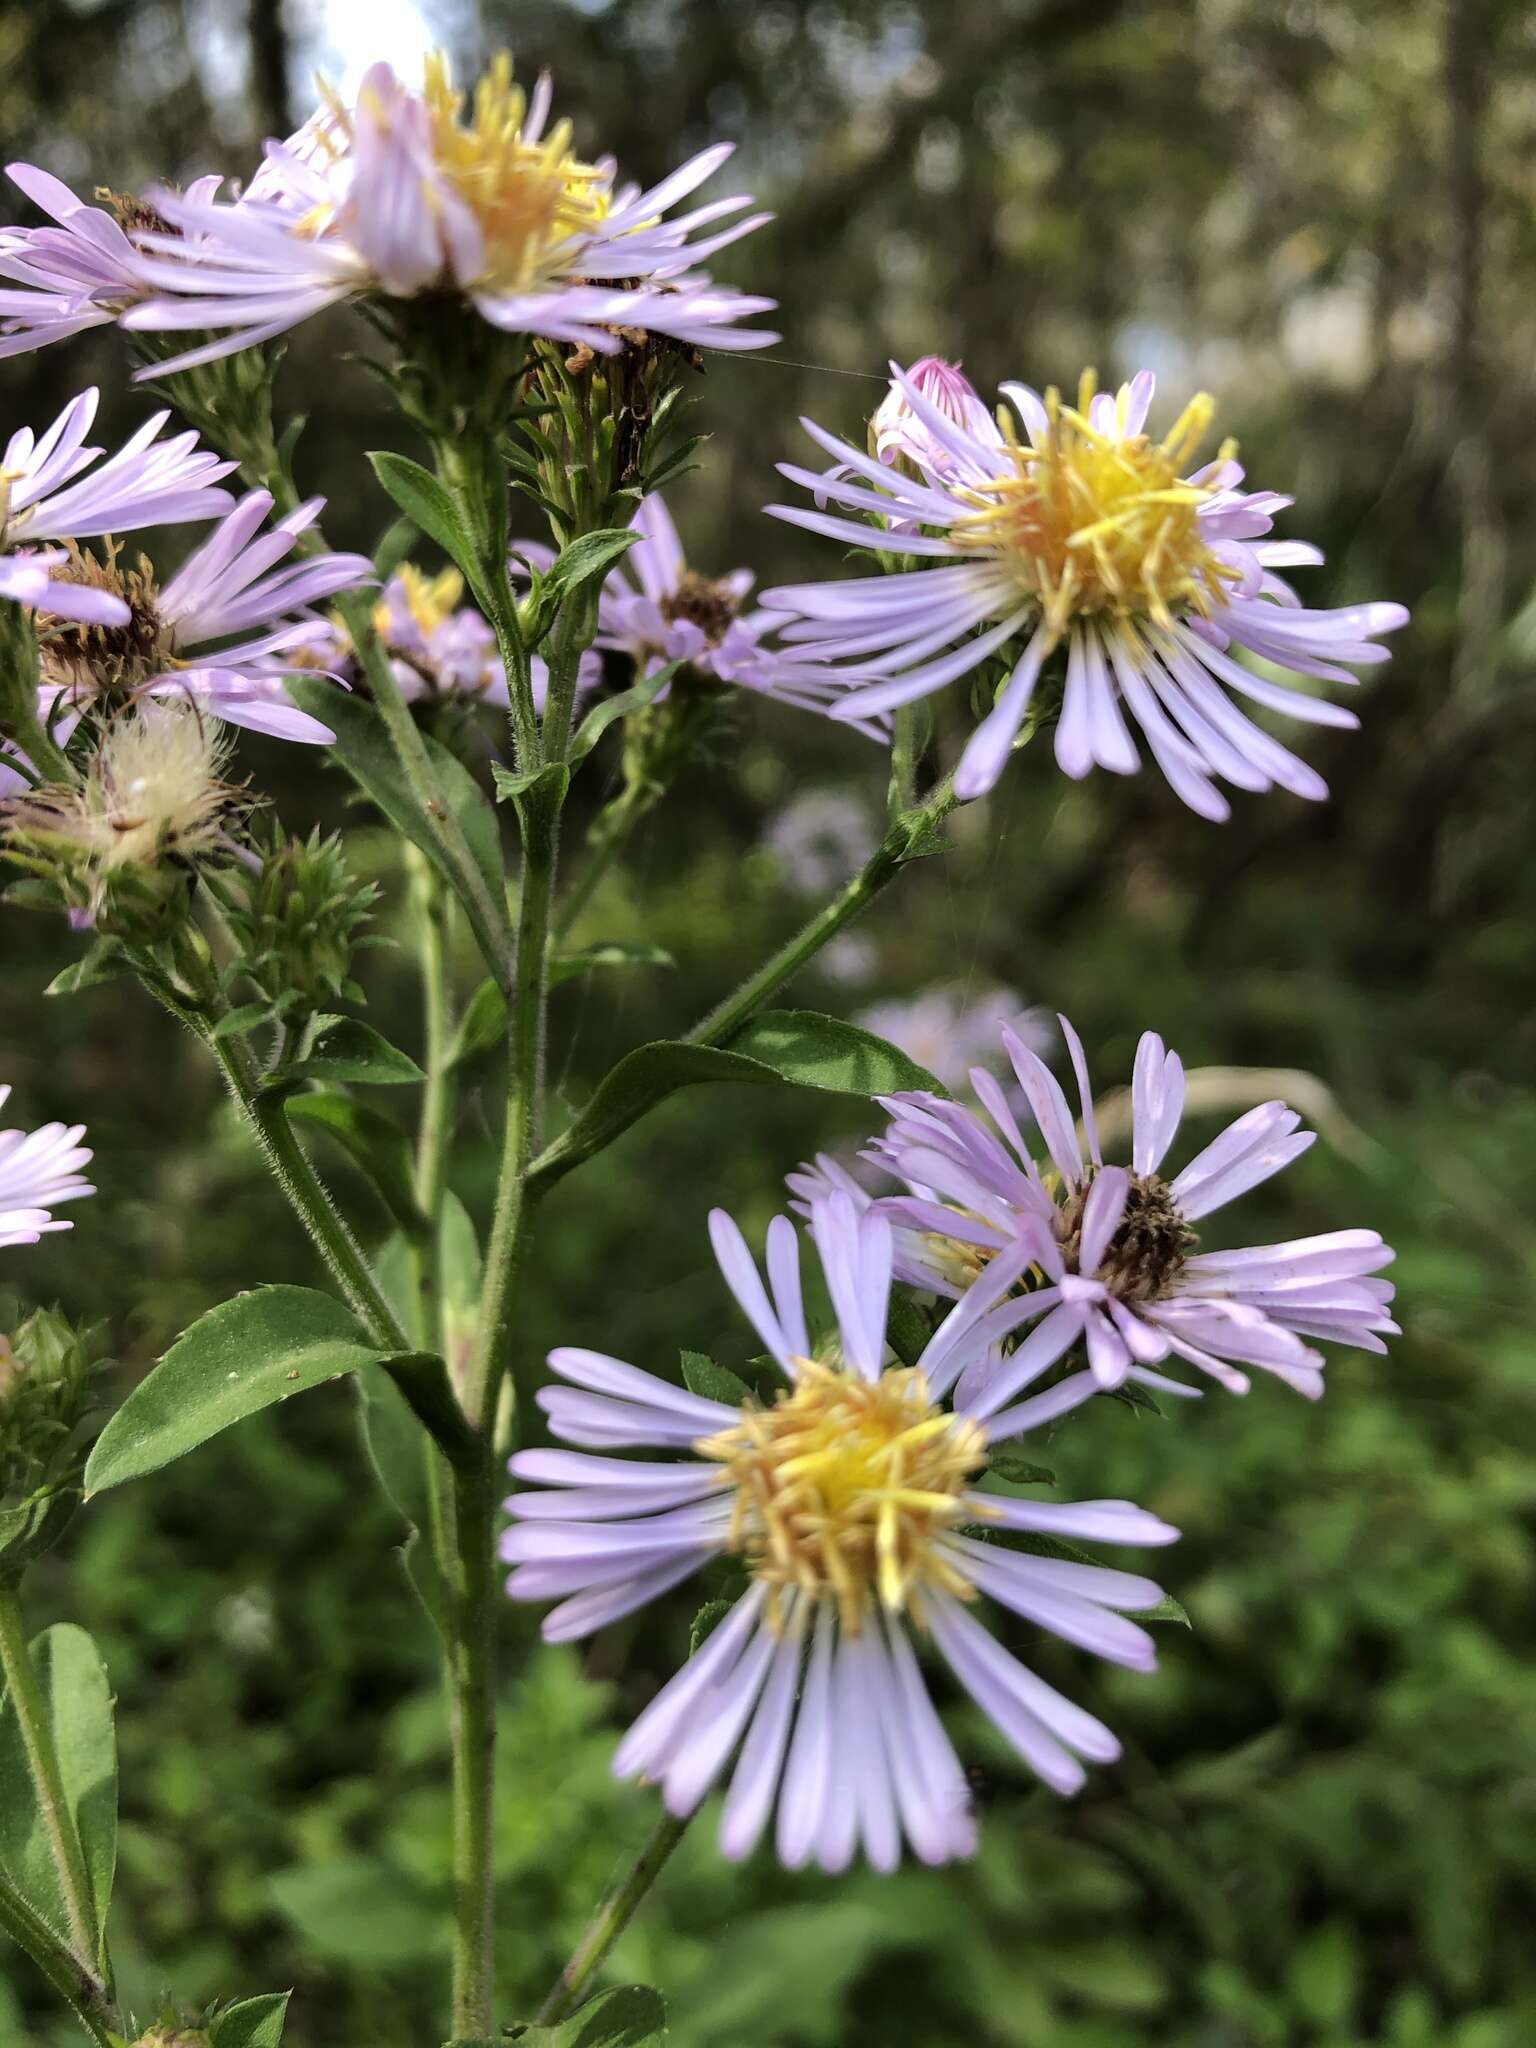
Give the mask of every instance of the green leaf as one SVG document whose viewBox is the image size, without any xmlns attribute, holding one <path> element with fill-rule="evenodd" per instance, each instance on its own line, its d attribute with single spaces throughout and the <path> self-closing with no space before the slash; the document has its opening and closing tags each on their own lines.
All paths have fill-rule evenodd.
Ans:
<svg viewBox="0 0 1536 2048">
<path fill-rule="evenodd" d="M 61 1622 L 44 1631 L 29 1648 L 43 1711 L 50 1730 L 66 1801 L 79 1837 L 99 1924 L 104 1926 L 112 1892 L 117 1840 L 117 1765 L 111 1689 L 103 1663 L 90 1636 L 80 1627 Z M 7 1698 L 0 1707 L 0 1864 L 27 1901 L 67 1942 L 70 1938 L 69 1919 L 12 1702 Z"/>
<path fill-rule="evenodd" d="M 64 969 L 49 982 L 43 992 L 49 996 L 66 995 L 132 974 L 133 967 L 118 940 L 106 938 L 96 941 L 83 957 Z"/>
<path fill-rule="evenodd" d="M 396 1221 L 409 1233 L 426 1227 L 415 1197 L 412 1150 L 405 1132 L 386 1115 L 353 1097 L 330 1091 L 290 1095 L 283 1106 L 290 1121 L 325 1132 L 342 1146 L 371 1180 Z"/>
<path fill-rule="evenodd" d="M 924 1091 L 944 1096 L 947 1092 L 934 1076 L 896 1047 L 858 1025 L 810 1011 L 764 1011 L 749 1019 L 725 1043 L 725 1049 L 768 1064 L 782 1078 L 804 1086 L 869 1097 L 900 1092 Z"/>
<path fill-rule="evenodd" d="M 209 1037 L 217 1041 L 246 1034 L 262 1025 L 271 1015 L 271 1008 L 267 1003 L 253 1001 L 227 1012 L 213 1027 Z"/>
<path fill-rule="evenodd" d="M 321 1384 L 390 1358 L 371 1343 L 353 1316 L 331 1297 L 306 1288 L 276 1284 L 239 1295 L 208 1312 L 186 1331 L 113 1415 L 91 1452 L 84 1481 L 89 1496 L 161 1468 L 246 1417 Z"/>
<path fill-rule="evenodd" d="M 562 600 L 591 579 L 602 575 L 643 537 L 638 529 L 631 527 L 594 530 L 578 537 L 557 556 L 543 577 L 540 587 L 541 604 L 546 594 Z"/>
<path fill-rule="evenodd" d="M 284 680 L 289 695 L 298 706 L 327 725 L 337 735 L 332 751 L 381 813 L 437 866 L 451 886 L 455 879 L 444 859 L 441 839 L 410 787 L 381 716 L 370 703 L 315 676 L 290 675 Z M 423 736 L 440 797 L 462 829 L 474 860 L 498 908 L 505 908 L 505 882 L 499 830 L 493 808 L 471 774 L 455 756 L 428 735 Z"/>
<path fill-rule="evenodd" d="M 281 1992 L 254 1997 L 230 2006 L 211 2020 L 209 2028 L 211 2048 L 280 2048 L 286 2012 L 291 1992 Z"/>
<path fill-rule="evenodd" d="M 723 1047 L 708 1047 L 684 1041 L 656 1041 L 632 1051 L 611 1069 L 567 1130 L 548 1147 L 535 1166 L 534 1178 L 546 1186 L 610 1143 L 668 1095 L 680 1089 L 709 1082 L 784 1083 L 865 1097 L 913 1089 L 943 1093 L 935 1079 L 894 1047 L 860 1027 L 811 1012 L 764 1012 L 748 1020 Z"/>
<path fill-rule="evenodd" d="M 1154 1397 L 1140 1383 L 1128 1379 L 1118 1387 L 1108 1391 L 1108 1397 L 1141 1412 L 1163 1419 L 1164 1411 Z"/>
<path fill-rule="evenodd" d="M 557 761 L 525 773 L 515 774 L 498 764 L 493 764 L 492 774 L 498 802 L 511 802 L 517 813 L 525 847 L 544 849 L 552 844 L 554 828 L 569 788 L 570 768 L 565 761 Z"/>
<path fill-rule="evenodd" d="M 903 1365 L 910 1367 L 916 1364 L 932 1334 L 931 1321 L 907 1295 L 897 1290 L 891 1296 L 887 1326 L 888 1340 Z"/>
<path fill-rule="evenodd" d="M 307 1052 L 300 1058 L 282 1064 L 267 1077 L 269 1086 L 306 1079 L 386 1085 L 418 1082 L 425 1078 L 417 1063 L 360 1020 L 338 1015 L 318 1016 Z"/>
<path fill-rule="evenodd" d="M 676 964 L 672 956 L 661 947 L 641 941 L 608 940 L 596 943 L 577 952 L 560 956 L 550 963 L 549 984 L 552 988 L 599 968 L 643 966 L 673 968 Z"/>
<path fill-rule="evenodd" d="M 718 1598 L 706 1602 L 698 1609 L 690 1625 L 689 1656 L 695 1655 L 703 1643 L 735 1605 L 733 1600 Z"/>
<path fill-rule="evenodd" d="M 487 977 L 475 992 L 460 1018 L 448 1056 L 447 1065 L 450 1071 L 472 1065 L 496 1049 L 505 1038 L 508 1026 L 508 1011 L 506 1001 L 496 983 Z"/>
<path fill-rule="evenodd" d="M 449 493 L 431 472 L 412 460 L 389 451 L 371 451 L 367 458 L 386 493 L 416 527 L 439 545 L 475 587 L 481 581 L 473 537 L 468 532 Z"/>
<path fill-rule="evenodd" d="M 604 1991 L 580 2007 L 572 2017 L 551 2027 L 530 2025 L 512 2027 L 509 2038 L 527 2048 L 661 2048 L 668 2038 L 665 2002 L 659 1992 L 644 1986 L 624 1986 Z"/>
<path fill-rule="evenodd" d="M 1169 1595 L 1165 1596 L 1154 1608 L 1134 1612 L 1132 1618 L 1139 1622 L 1156 1625 L 1161 1624 L 1179 1625 L 1192 1630 L 1193 1622 L 1182 1604 Z"/>
<path fill-rule="evenodd" d="M 989 1455 L 988 1468 L 1000 1478 L 1015 1485 L 1055 1485 L 1055 1473 L 1050 1469 L 1026 1460 L 1014 1446 L 1004 1443 L 993 1448 Z"/>
<path fill-rule="evenodd" d="M 684 1350 L 680 1355 L 682 1377 L 688 1390 L 699 1397 L 719 1402 L 731 1407 L 738 1407 L 751 1399 L 750 1389 L 734 1372 L 700 1353 Z"/>
<path fill-rule="evenodd" d="M 662 666 L 623 692 L 606 699 L 589 712 L 578 727 L 571 743 L 568 759 L 572 769 L 587 756 L 608 727 L 631 712 L 644 708 L 658 696 L 682 664 L 672 661 Z"/>
</svg>

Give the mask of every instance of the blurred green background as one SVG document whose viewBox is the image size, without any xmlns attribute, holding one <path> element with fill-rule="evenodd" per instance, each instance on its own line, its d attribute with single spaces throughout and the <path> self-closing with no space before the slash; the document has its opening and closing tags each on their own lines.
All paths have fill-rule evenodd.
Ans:
<svg viewBox="0 0 1536 2048">
<path fill-rule="evenodd" d="M 512 43 L 525 76 L 548 63 L 583 144 L 648 179 L 716 135 L 740 142 L 735 175 L 780 216 L 720 269 L 782 300 L 785 344 L 768 358 L 710 358 L 697 390 L 712 444 L 671 502 L 704 571 L 827 572 L 828 548 L 760 516 L 778 458 L 805 459 L 796 413 L 857 434 L 887 356 L 960 356 L 979 386 L 1157 367 L 1171 401 L 1211 387 L 1255 477 L 1299 499 L 1282 528 L 1326 547 L 1308 600 L 1403 599 L 1415 622 L 1359 693 L 1363 732 L 1304 734 L 1334 801 L 1239 798 L 1225 828 L 1186 814 L 1154 775 L 1069 786 L 1038 747 L 875 912 L 861 985 L 809 974 L 797 999 L 845 1013 L 935 984 L 1011 989 L 1076 1017 L 1103 1080 L 1125 1076 L 1139 1030 L 1155 1025 L 1194 1063 L 1301 1066 L 1334 1092 L 1338 1135 L 1239 1212 L 1248 1241 L 1366 1221 L 1396 1243 L 1404 1336 L 1386 1360 L 1336 1355 L 1320 1408 L 1269 1385 L 1159 1421 L 1107 1403 L 1051 1448 L 1066 1492 L 1142 1499 L 1187 1532 L 1158 1567 L 1192 1614 L 1149 1681 L 1043 1646 L 1039 1664 L 1125 1735 L 1126 1758 L 1067 1808 L 1033 1785 L 973 1714 L 954 1717 L 988 1812 L 974 1867 L 841 1881 L 724 1866 L 701 1824 L 615 1958 L 614 1972 L 664 1987 L 680 2048 L 1358 2048 L 1526 2048 L 1536 2036 L 1536 1725 L 1531 1214 L 1536 1187 L 1530 796 L 1536 769 L 1535 473 L 1536 35 L 1528 8 L 1493 0 L 761 0 L 540 0 L 475 7 L 354 0 L 0 0 L 0 126 L 9 150 L 87 188 L 250 168 L 259 139 L 308 109 L 314 61 L 352 82 L 369 57 Z M 118 1951 L 139 2009 L 294 1986 L 290 2048 L 421 2048 L 439 2038 L 447 1861 L 441 1720 L 426 1626 L 406 1600 L 342 1392 L 323 1392 L 92 1508 L 28 1590 L 33 1619 L 78 1618 L 97 1635 L 118 1691 L 124 1810 Z M 4 910 L 0 1069 L 23 1119 L 85 1118 L 102 1193 L 5 1278 L 113 1322 L 125 1387 L 187 1319 L 251 1281 L 316 1277 L 196 1053 L 120 984 L 58 1002 L 37 993 L 76 949 L 64 931 Z M 682 1096 L 552 1198 L 542 1224 L 526 1341 L 588 1341 L 666 1369 L 680 1344 L 739 1360 L 747 1346 L 705 1253 L 704 1211 L 723 1201 L 760 1229 L 803 1153 L 863 1135 L 856 1105 L 703 1090 Z M 792 928 L 800 912 L 762 835 L 790 796 L 846 785 L 879 814 L 883 765 L 856 737 L 749 700 L 589 916 L 593 937 L 643 930 L 676 956 L 676 972 L 593 980 L 556 999 L 553 1081 L 574 1102 L 624 1045 L 683 1026 Z M 614 1731 L 687 1647 L 688 1596 L 575 1652 L 539 1652 L 504 1695 L 501 1836 L 506 2016 L 531 2009 L 602 1886 L 646 1831 L 651 1797 L 608 1778 Z M 386 511 L 359 457 L 394 431 L 336 321 L 294 336 L 280 389 L 311 421 L 297 465 L 341 541 L 370 543 Z M 308 755 L 251 744 L 245 761 L 290 825 L 357 819 L 356 862 L 386 887 L 381 930 L 401 933 L 396 850 Z M 99 378 L 115 429 L 143 415 L 111 333 L 0 367 L 7 431 Z M 0 2043 L 52 2048 L 76 2038 L 11 1951 L 0 1957 Z M 454 1187 L 484 1224 L 497 1076 L 466 1102 Z M 371 1015 L 416 1043 L 408 956 L 368 955 Z M 527 1616 L 507 1615 L 508 1652 L 532 1643 Z M 385 1222 L 338 1172 L 373 1233 Z"/>
</svg>

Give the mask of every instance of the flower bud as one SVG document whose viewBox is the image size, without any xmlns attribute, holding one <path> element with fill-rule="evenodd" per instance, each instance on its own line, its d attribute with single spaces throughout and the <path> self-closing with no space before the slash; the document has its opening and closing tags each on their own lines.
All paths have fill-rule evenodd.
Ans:
<svg viewBox="0 0 1536 2048">
<path fill-rule="evenodd" d="M 911 476 L 947 477 L 955 473 L 956 459 L 928 425 L 918 418 L 905 391 L 894 380 L 869 423 L 869 450 L 879 460 Z M 981 438 L 996 438 L 996 429 L 981 398 L 958 364 L 952 364 L 937 356 L 926 356 L 915 362 L 905 374 L 908 381 L 942 416 Z"/>
<path fill-rule="evenodd" d="M 93 1383 L 101 1368 L 94 1356 L 98 1333 L 76 1330 L 58 1310 L 37 1310 L 0 1341 L 0 1573 L 13 1574 L 55 1542 L 78 1505 L 80 1482 L 91 1433 L 88 1423 Z"/>
<path fill-rule="evenodd" d="M 360 992 L 349 979 L 351 957 L 359 929 L 369 917 L 378 892 L 373 883 L 357 884 L 349 873 L 339 837 L 322 838 L 317 829 L 307 840 L 275 836 L 260 851 L 260 866 L 239 876 L 227 900 L 228 917 L 241 948 L 241 965 L 284 1020 L 314 1013 L 340 998 L 360 999 Z"/>
</svg>

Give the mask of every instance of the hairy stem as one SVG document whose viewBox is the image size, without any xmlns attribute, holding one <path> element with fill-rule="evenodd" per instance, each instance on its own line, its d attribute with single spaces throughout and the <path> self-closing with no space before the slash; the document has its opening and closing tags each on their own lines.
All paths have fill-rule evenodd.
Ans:
<svg viewBox="0 0 1536 2048">
<path fill-rule="evenodd" d="M 101 1931 L 78 1832 L 64 1787 L 47 1712 L 31 1658 L 15 1585 L 0 1581 L 0 1671 L 4 1677 L 7 1696 L 21 1736 L 29 1774 L 68 1918 L 70 1945 L 75 1963 L 81 1970 L 94 1971 L 102 1950 Z"/>
<path fill-rule="evenodd" d="M 111 2048 L 117 2019 L 108 1990 L 97 1974 L 69 1951 L 50 1927 L 0 1875 L 0 1929 L 30 1956 L 52 1987 L 69 2003 L 89 2036 L 103 2048 Z"/>
<path fill-rule="evenodd" d="M 902 814 L 862 870 L 732 995 L 715 1008 L 686 1034 L 690 1042 L 707 1045 L 720 1044 L 799 972 L 828 941 L 860 915 L 923 848 L 925 838 L 956 806 L 951 777 L 944 779 L 921 805 Z"/>
<path fill-rule="evenodd" d="M 525 819 L 525 855 L 518 936 L 517 969 L 509 1023 L 512 1094 L 506 1115 L 496 1209 L 486 1255 L 486 1274 L 475 1350 L 468 1379 L 466 1406 L 472 1422 L 489 1429 L 511 1348 L 515 1285 L 530 1218 L 528 1172 L 542 1135 L 549 936 L 557 854 L 558 813 L 541 817 L 530 812 Z"/>
<path fill-rule="evenodd" d="M 447 1665 L 452 1763 L 453 1897 L 452 2033 L 455 2039 L 479 2039 L 493 2032 L 495 1867 L 494 1832 L 497 1583 L 495 1567 L 495 1469 L 487 1440 L 478 1466 L 455 1472 L 451 1510 L 448 1592 L 450 1636 Z"/>
<path fill-rule="evenodd" d="M 663 1812 L 629 1869 L 598 1906 L 571 1956 L 536 2015 L 534 2025 L 549 2026 L 564 2018 L 574 2006 L 641 1904 L 688 1827 L 692 1816 L 678 1818 Z"/>
</svg>

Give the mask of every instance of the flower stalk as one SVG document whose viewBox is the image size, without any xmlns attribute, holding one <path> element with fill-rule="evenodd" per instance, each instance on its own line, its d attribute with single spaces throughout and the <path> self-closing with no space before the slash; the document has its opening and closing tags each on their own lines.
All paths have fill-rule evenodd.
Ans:
<svg viewBox="0 0 1536 2048">
<path fill-rule="evenodd" d="M 625 1874 L 598 1906 L 558 1979 L 538 2010 L 534 2025 L 553 2026 L 569 2014 L 631 1920 L 689 1827 L 692 1814 L 679 1818 L 664 1812 L 652 1827 L 649 1836 Z"/>
</svg>

